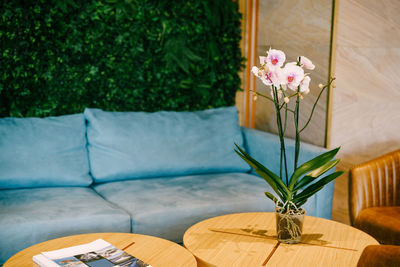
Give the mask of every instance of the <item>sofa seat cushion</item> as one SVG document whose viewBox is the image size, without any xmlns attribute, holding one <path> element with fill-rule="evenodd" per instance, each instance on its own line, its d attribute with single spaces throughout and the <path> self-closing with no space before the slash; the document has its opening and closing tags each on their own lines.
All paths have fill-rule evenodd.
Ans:
<svg viewBox="0 0 400 267">
<path fill-rule="evenodd" d="M 56 187 L 52 188 L 17 189 L 7 190 L 0 190 L 0 265 L 7 259 L 17 252 L 27 247 L 43 241 L 64 236 L 76 234 L 96 232 L 130 232 L 130 217 L 128 214 L 106 201 L 90 188 L 70 187 Z"/>
<path fill-rule="evenodd" d="M 384 244 L 396 245 L 400 245 L 400 206 L 392 206 L 390 207 L 374 207 L 363 209 L 359 214 L 355 220 L 354 226 L 363 231 L 371 235 L 380 242 Z"/>
<path fill-rule="evenodd" d="M 86 109 L 84 113 L 88 122 L 87 129 L 88 145 L 91 173 L 97 183 L 138 178 L 170 176 L 223 172 L 245 172 L 251 169 L 234 151 L 234 142 L 242 147 L 243 141 L 241 130 L 238 124 L 238 118 L 236 106 L 192 112 L 182 112 L 164 111 L 151 113 L 145 112 L 108 112 L 97 109 Z"/>
<path fill-rule="evenodd" d="M 136 233 L 153 235 L 177 242 L 181 242 L 185 231 L 192 225 L 204 219 L 220 215 L 239 212 L 274 211 L 274 203 L 265 197 L 264 192 L 270 189 L 266 182 L 257 176 L 243 173 L 225 173 L 223 174 L 210 174 L 176 177 L 147 179 L 115 182 L 98 185 L 94 187 L 97 192 L 110 202 L 114 203 L 130 213 L 132 220 L 132 232 Z M 312 198 L 309 205 L 314 205 Z"/>
<path fill-rule="evenodd" d="M 0 189 L 25 188 L 30 187 L 71 186 L 89 186 L 93 181 L 89 175 L 89 166 L 86 145 L 86 134 L 85 121 L 83 114 L 74 114 L 56 117 L 38 118 L 6 118 L 0 119 Z"/>
</svg>

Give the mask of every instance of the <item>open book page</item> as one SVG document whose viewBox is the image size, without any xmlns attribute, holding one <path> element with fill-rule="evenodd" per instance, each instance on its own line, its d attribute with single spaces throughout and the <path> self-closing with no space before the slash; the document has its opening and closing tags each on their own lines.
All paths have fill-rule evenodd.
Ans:
<svg viewBox="0 0 400 267">
<path fill-rule="evenodd" d="M 44 252 L 40 255 L 58 265 L 39 265 L 52 267 L 55 266 L 94 267 L 110 267 L 114 266 L 123 267 L 152 267 L 149 265 L 105 241 L 101 239 L 99 239 L 90 243 L 48 252 Z M 43 259 L 40 256 L 38 260 Z"/>
<path fill-rule="evenodd" d="M 33 257 L 33 261 L 38 265 L 44 267 L 58 267 L 60 266 L 53 261 L 41 254 L 39 254 L 34 256 Z"/>
</svg>

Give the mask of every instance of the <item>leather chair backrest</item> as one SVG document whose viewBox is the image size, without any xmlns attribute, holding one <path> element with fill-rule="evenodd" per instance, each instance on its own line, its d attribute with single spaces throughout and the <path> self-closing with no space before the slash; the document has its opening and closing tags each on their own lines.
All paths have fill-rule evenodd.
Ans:
<svg viewBox="0 0 400 267">
<path fill-rule="evenodd" d="M 365 208 L 381 206 L 400 206 L 400 149 L 377 158 L 354 167 L 350 170 L 349 191 L 349 199 L 350 219 L 352 224 L 360 211 Z"/>
</svg>

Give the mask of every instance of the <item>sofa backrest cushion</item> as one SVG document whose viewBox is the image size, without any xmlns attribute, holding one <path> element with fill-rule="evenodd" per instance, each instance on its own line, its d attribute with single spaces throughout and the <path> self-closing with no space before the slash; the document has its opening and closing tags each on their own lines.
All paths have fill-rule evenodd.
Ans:
<svg viewBox="0 0 400 267">
<path fill-rule="evenodd" d="M 238 123 L 237 107 L 226 107 L 194 112 L 180 112 L 164 111 L 151 113 L 143 112 L 108 112 L 97 109 L 86 109 L 84 113 L 87 120 L 87 133 L 89 157 L 91 172 L 95 182 L 104 182 L 139 178 L 184 175 L 200 173 L 235 172 L 244 172 L 250 169 L 234 151 L 234 142 L 242 147 L 243 141 L 241 130 Z"/>
<path fill-rule="evenodd" d="M 0 119 L 0 189 L 21 188 L 48 186 L 87 186 L 91 184 L 92 180 L 89 174 L 88 158 L 86 149 L 85 122 L 83 114 L 65 115 L 64 116 L 43 118 L 4 118 Z"/>
</svg>

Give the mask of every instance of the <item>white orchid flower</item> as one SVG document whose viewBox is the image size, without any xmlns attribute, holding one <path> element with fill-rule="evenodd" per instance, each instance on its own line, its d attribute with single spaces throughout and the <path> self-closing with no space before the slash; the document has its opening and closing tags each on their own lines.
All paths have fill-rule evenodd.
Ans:
<svg viewBox="0 0 400 267">
<path fill-rule="evenodd" d="M 284 73 L 282 69 L 280 68 L 271 68 L 273 69 L 269 69 L 266 73 L 266 77 L 270 83 L 270 85 L 273 85 L 278 88 L 280 87 L 280 85 L 284 83 Z"/>
<path fill-rule="evenodd" d="M 305 76 L 303 80 L 300 83 L 300 92 L 305 93 L 303 94 L 308 94 L 310 90 L 309 91 L 309 86 L 311 79 L 309 76 Z"/>
<path fill-rule="evenodd" d="M 282 83 L 284 83 L 284 79 L 283 70 L 280 68 L 270 68 L 266 67 L 262 68 L 258 68 L 255 66 L 253 66 L 251 72 L 256 76 L 261 79 L 261 80 L 265 85 L 272 86 L 279 88 Z"/>
<path fill-rule="evenodd" d="M 316 67 L 315 66 L 312 62 L 311 60 L 304 56 L 301 56 L 300 59 L 300 65 L 306 69 L 312 70 Z"/>
<path fill-rule="evenodd" d="M 283 70 L 284 76 L 284 80 L 287 85 L 289 89 L 296 91 L 297 91 L 297 87 L 301 84 L 300 83 L 304 78 L 304 71 L 301 67 L 297 66 L 295 62 L 291 62 L 286 64 Z"/>
<path fill-rule="evenodd" d="M 267 64 L 272 68 L 278 68 L 282 67 L 286 59 L 286 57 L 283 51 L 274 49 L 269 49 L 269 51 L 267 53 Z"/>
</svg>

